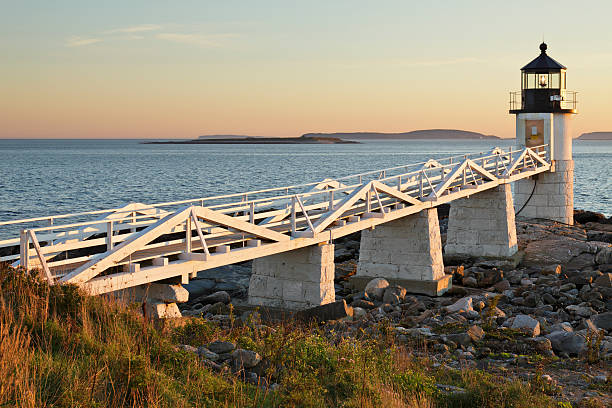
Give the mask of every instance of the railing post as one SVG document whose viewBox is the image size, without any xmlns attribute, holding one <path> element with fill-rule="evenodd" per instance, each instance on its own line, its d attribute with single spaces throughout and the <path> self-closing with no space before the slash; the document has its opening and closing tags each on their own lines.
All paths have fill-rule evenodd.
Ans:
<svg viewBox="0 0 612 408">
<path fill-rule="evenodd" d="M 423 196 L 423 178 L 424 170 L 420 170 L 422 171 L 419 174 L 419 198 L 422 198 Z"/>
<path fill-rule="evenodd" d="M 107 222 L 107 236 L 106 240 L 107 244 L 107 251 L 111 251 L 113 248 L 113 235 L 114 223 L 112 220 Z"/>
<path fill-rule="evenodd" d="M 402 192 L 401 191 L 402 185 L 401 180 L 401 176 L 402 175 L 398 176 L 398 191 Z"/>
<path fill-rule="evenodd" d="M 29 237 L 28 230 L 23 229 L 20 233 L 20 265 L 27 271 L 29 267 Z"/>
<path fill-rule="evenodd" d="M 291 196 L 291 230 L 292 234 L 295 234 L 296 230 L 296 200 L 295 196 Z"/>
<path fill-rule="evenodd" d="M 372 194 L 371 189 L 368 189 L 367 193 L 366 191 L 366 213 L 370 213 L 371 211 L 371 204 Z"/>
<path fill-rule="evenodd" d="M 255 204 L 256 203 L 252 202 L 250 204 L 249 222 L 253 224 L 255 223 L 254 218 L 255 214 Z"/>
<path fill-rule="evenodd" d="M 185 251 L 188 253 L 192 252 L 192 225 L 191 216 L 189 216 L 186 220 L 186 246 Z"/>
<path fill-rule="evenodd" d="M 334 192 L 335 191 L 331 190 L 329 192 L 329 206 L 328 211 L 333 211 L 334 201 Z"/>
</svg>

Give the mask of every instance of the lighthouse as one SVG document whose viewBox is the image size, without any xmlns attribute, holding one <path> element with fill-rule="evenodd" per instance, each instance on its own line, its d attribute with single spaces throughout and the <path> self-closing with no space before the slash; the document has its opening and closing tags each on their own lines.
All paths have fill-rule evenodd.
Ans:
<svg viewBox="0 0 612 408">
<path fill-rule="evenodd" d="M 527 179 L 518 180 L 515 185 L 514 194 L 515 209 L 518 216 L 547 219 L 573 225 L 573 187 L 574 165 L 572 154 L 572 138 L 570 130 L 571 119 L 576 112 L 576 92 L 566 90 L 567 79 L 566 74 L 567 68 L 547 55 L 547 44 L 540 44 L 540 55 L 521 69 L 521 92 L 510 92 L 510 113 L 516 115 L 516 142 L 518 146 L 531 148 L 545 145 L 552 166 L 549 172 L 539 174 Z"/>
</svg>

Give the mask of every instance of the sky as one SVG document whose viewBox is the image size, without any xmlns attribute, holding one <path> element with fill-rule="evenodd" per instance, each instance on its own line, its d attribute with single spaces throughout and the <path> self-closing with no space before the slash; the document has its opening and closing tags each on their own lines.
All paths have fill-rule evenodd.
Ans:
<svg viewBox="0 0 612 408">
<path fill-rule="evenodd" d="M 397 132 L 434 128 L 462 129 L 514 138 L 514 116 L 508 113 L 509 92 L 520 89 L 520 68 L 537 56 L 543 36 L 550 56 L 568 67 L 568 89 L 578 91 L 579 113 L 574 119 L 573 132 L 612 131 L 609 97 L 612 93 L 612 31 L 609 27 L 611 1 L 369 1 L 236 1 L 232 0 L 164 1 L 0 1 L 0 138 L 192 138 L 207 134 L 239 134 L 294 137 L 309 132 L 339 132 L 362 131 Z"/>
</svg>

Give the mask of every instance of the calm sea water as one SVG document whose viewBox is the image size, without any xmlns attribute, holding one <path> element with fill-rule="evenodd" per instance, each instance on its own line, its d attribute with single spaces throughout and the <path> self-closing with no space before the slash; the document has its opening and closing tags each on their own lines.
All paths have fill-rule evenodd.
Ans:
<svg viewBox="0 0 612 408">
<path fill-rule="evenodd" d="M 333 145 L 143 145 L 140 140 L 0 140 L 0 220 L 4 220 L 117 207 L 132 202 L 151 203 L 201 197 L 315 181 L 330 177 L 337 177 L 365 171 L 413 163 L 433 158 L 488 150 L 496 146 L 507 147 L 513 144 L 514 140 L 484 141 L 367 141 L 361 144 Z M 575 173 L 575 206 L 612 215 L 612 141 L 574 141 Z M 9 231 L 5 229 L 0 231 L 1 237 Z"/>
</svg>

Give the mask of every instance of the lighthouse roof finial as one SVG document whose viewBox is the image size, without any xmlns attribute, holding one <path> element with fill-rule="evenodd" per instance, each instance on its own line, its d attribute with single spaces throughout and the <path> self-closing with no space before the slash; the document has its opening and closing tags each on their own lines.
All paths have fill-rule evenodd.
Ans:
<svg viewBox="0 0 612 408">
<path fill-rule="evenodd" d="M 541 51 L 540 55 L 522 68 L 520 69 L 523 71 L 542 71 L 557 70 L 566 69 L 566 67 L 556 61 L 547 55 L 546 51 L 547 49 L 547 44 L 544 42 L 542 42 L 539 47 Z"/>
</svg>

